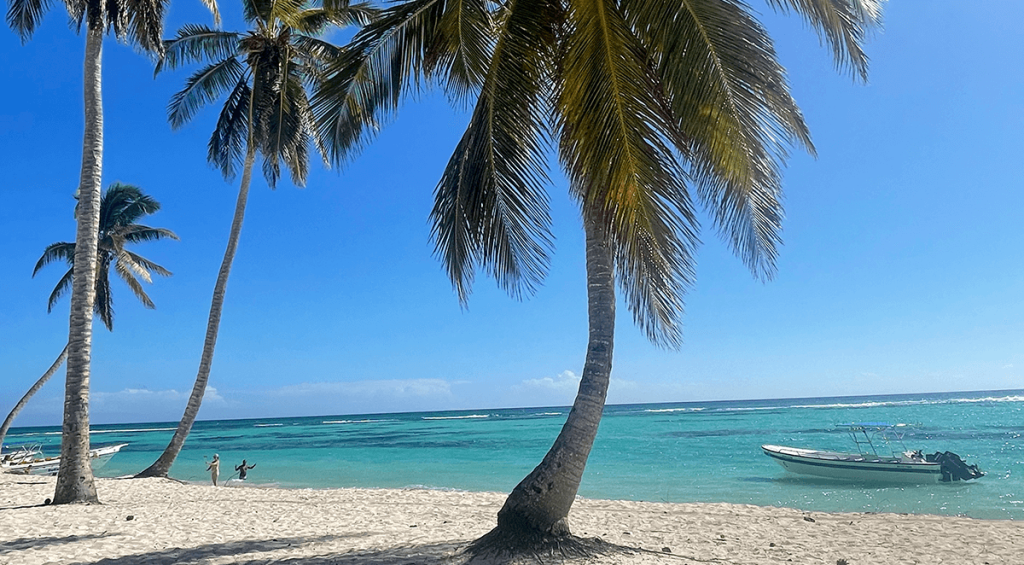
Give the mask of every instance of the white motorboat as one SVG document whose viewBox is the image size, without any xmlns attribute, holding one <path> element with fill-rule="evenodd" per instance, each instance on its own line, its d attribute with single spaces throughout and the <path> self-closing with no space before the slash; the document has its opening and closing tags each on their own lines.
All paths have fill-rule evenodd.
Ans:
<svg viewBox="0 0 1024 565">
<path fill-rule="evenodd" d="M 903 443 L 903 424 L 871 423 L 857 423 L 838 426 L 849 433 L 859 449 L 859 453 L 852 453 L 769 445 L 761 445 L 763 452 L 788 471 L 799 474 L 835 479 L 879 483 L 936 483 L 975 479 L 984 475 L 976 465 L 967 465 L 955 454 L 948 451 L 925 455 L 918 451 L 908 451 Z"/>
<path fill-rule="evenodd" d="M 60 463 L 60 457 L 43 457 L 39 446 L 27 446 L 0 457 L 0 470 L 11 473 L 20 474 L 49 475 L 57 475 Z M 116 444 L 92 449 L 89 453 L 93 470 L 97 470 L 107 463 L 112 457 L 128 444 Z"/>
</svg>

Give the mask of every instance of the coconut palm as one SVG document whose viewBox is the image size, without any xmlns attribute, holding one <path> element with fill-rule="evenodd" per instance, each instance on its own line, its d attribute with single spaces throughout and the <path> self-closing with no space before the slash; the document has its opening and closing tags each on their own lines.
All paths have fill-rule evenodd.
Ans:
<svg viewBox="0 0 1024 565">
<path fill-rule="evenodd" d="M 160 54 L 163 19 L 168 0 L 64 0 L 71 21 L 80 31 L 84 23 L 86 33 L 84 64 L 84 135 L 82 164 L 78 190 L 79 200 L 77 218 L 75 273 L 73 278 L 70 314 L 66 385 L 62 430 L 61 459 L 53 502 L 57 504 L 76 502 L 98 503 L 89 458 L 89 417 L 88 408 L 92 328 L 92 312 L 94 308 L 102 172 L 103 120 L 101 97 L 102 38 L 109 33 L 121 41 L 132 44 L 147 52 Z M 51 5 L 47 0 L 8 0 L 7 22 L 25 42 L 31 37 Z M 217 17 L 215 0 L 202 0 Z"/>
<path fill-rule="evenodd" d="M 94 312 L 109 330 L 113 330 L 113 301 L 109 278 L 111 266 L 147 309 L 155 307 L 139 280 L 152 283 L 152 273 L 170 277 L 171 272 L 159 265 L 126 249 L 126 245 L 168 238 L 178 240 L 177 236 L 170 230 L 140 225 L 137 221 L 158 211 L 161 204 L 134 186 L 114 182 L 101 197 L 98 248 L 99 271 L 96 275 Z M 57 261 L 65 261 L 70 267 L 57 283 L 48 300 L 48 313 L 72 286 L 76 244 L 72 242 L 58 242 L 48 246 L 34 267 L 33 278 L 44 266 Z M 50 378 L 65 361 L 69 346 L 65 346 L 62 352 L 47 371 L 16 404 L 0 427 L 0 446 L 14 419 L 28 401 Z"/>
<path fill-rule="evenodd" d="M 454 100 L 476 100 L 469 124 L 436 188 L 432 237 L 461 302 L 467 300 L 476 267 L 484 268 L 513 296 L 531 292 L 546 273 L 551 242 L 546 191 L 548 142 L 555 144 L 574 199 L 579 203 L 585 232 L 590 336 L 579 392 L 564 427 L 541 463 L 513 490 L 498 515 L 498 527 L 472 547 L 477 553 L 549 543 L 566 550 L 570 546 L 566 521 L 600 422 L 612 368 L 616 281 L 637 325 L 656 345 L 679 347 L 684 291 L 692 284 L 694 253 L 699 231 L 694 201 L 706 208 L 718 229 L 757 278 L 773 276 L 781 225 L 781 168 L 792 144 L 814 152 L 809 134 L 768 35 L 744 3 L 735 0 L 408 0 L 392 7 L 354 38 L 349 54 L 335 63 L 313 108 L 321 126 L 351 133 L 330 154 L 339 161 L 374 132 L 357 126 L 371 115 L 382 121 L 395 111 L 404 93 L 426 79 L 442 84 Z M 868 60 L 861 46 L 867 30 L 880 19 L 880 0 L 767 0 L 772 9 L 801 13 L 833 51 L 839 68 L 865 78 Z"/>
<path fill-rule="evenodd" d="M 323 139 L 310 116 L 308 89 L 318 85 L 325 64 L 340 55 L 341 49 L 318 37 L 331 25 L 344 26 L 365 24 L 373 11 L 365 4 L 349 4 L 347 0 L 326 0 L 318 7 L 301 0 L 243 0 L 245 21 L 253 26 L 249 32 L 226 32 L 199 25 L 182 26 L 175 38 L 164 42 L 165 56 L 159 61 L 156 73 L 192 62 L 208 62 L 188 79 L 184 88 L 172 97 L 168 110 L 170 124 L 176 129 L 191 120 L 199 109 L 224 95 L 225 101 L 209 144 L 209 162 L 220 168 L 226 179 L 233 178 L 240 163 L 242 175 L 228 242 L 215 285 L 199 370 L 187 406 L 172 439 L 156 461 L 136 476 L 166 476 L 185 441 L 198 414 L 211 371 L 225 293 L 242 226 L 252 171 L 258 154 L 262 159 L 262 170 L 270 187 L 275 188 L 283 161 L 294 184 L 303 186 L 307 175 L 310 143 L 323 148 Z"/>
</svg>

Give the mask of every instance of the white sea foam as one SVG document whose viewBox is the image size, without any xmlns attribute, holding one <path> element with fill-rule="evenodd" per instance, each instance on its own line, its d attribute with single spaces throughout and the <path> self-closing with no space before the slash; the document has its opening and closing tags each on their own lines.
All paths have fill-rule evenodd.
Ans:
<svg viewBox="0 0 1024 565">
<path fill-rule="evenodd" d="M 285 425 L 286 424 L 278 423 L 274 423 L 272 424 L 255 424 L 254 427 L 280 427 Z"/>
<path fill-rule="evenodd" d="M 697 412 L 705 410 L 701 407 L 695 407 L 693 408 L 677 408 L 655 409 L 651 409 L 645 410 L 645 412 L 652 413 L 664 413 L 687 412 Z"/>
<path fill-rule="evenodd" d="M 865 408 L 895 406 L 932 405 L 975 403 L 1018 402 L 1024 402 L 1024 396 L 1018 395 L 1009 395 L 1001 397 L 959 398 L 881 401 L 875 401 L 856 403 L 813 404 L 788 406 L 788 408 L 811 408 L 815 409 L 836 408 Z"/>
<path fill-rule="evenodd" d="M 374 423 L 390 421 L 391 420 L 382 420 L 364 419 L 359 420 L 340 420 L 322 421 L 321 424 L 346 424 L 369 423 Z"/>
<path fill-rule="evenodd" d="M 445 416 L 423 417 L 422 420 L 439 420 L 462 419 L 472 419 L 489 418 L 489 415 L 485 415 L 475 414 L 477 415 L 453 416 Z"/>
<path fill-rule="evenodd" d="M 535 415 L 540 416 L 557 416 L 563 414 L 560 412 L 546 412 L 544 413 L 538 413 Z"/>
<path fill-rule="evenodd" d="M 161 431 L 175 431 L 177 427 L 169 427 L 167 428 L 151 428 L 129 429 L 105 430 L 90 430 L 90 434 L 117 433 L 139 433 Z"/>
</svg>

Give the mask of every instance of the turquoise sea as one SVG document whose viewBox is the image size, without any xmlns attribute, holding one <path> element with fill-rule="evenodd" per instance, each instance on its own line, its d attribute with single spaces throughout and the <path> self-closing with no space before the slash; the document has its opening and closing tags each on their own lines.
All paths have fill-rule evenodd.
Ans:
<svg viewBox="0 0 1024 565">
<path fill-rule="evenodd" d="M 975 518 L 1024 520 L 1024 390 L 608 406 L 579 493 L 588 498 L 670 502 L 730 502 L 824 511 L 862 511 L 971 516 Z M 170 475 L 178 479 L 206 483 L 205 461 L 218 452 L 222 460 L 222 481 L 243 458 L 258 466 L 249 473 L 248 486 L 269 485 L 290 488 L 363 487 L 452 489 L 507 492 L 539 462 L 558 432 L 569 410 L 564 407 L 380 414 L 197 422 Z M 912 424 L 905 438 L 906 447 L 929 452 L 950 450 L 982 468 L 988 476 L 966 483 L 901 486 L 853 484 L 790 475 L 760 451 L 761 443 L 850 451 L 854 446 L 845 433 L 834 430 L 837 423 L 880 421 Z M 96 475 L 112 477 L 135 473 L 154 461 L 170 439 L 174 422 L 94 426 L 92 444 L 129 443 Z M 59 453 L 59 428 L 14 428 L 7 438 L 8 445 L 40 443 L 48 454 Z"/>
</svg>

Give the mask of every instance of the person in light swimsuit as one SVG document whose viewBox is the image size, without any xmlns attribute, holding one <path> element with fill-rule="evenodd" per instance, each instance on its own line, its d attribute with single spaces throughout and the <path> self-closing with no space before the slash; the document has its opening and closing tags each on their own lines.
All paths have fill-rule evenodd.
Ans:
<svg viewBox="0 0 1024 565">
<path fill-rule="evenodd" d="M 208 463 L 207 471 L 211 471 L 211 477 L 213 486 L 217 486 L 217 484 L 219 473 L 219 466 L 220 462 L 219 458 L 219 454 L 214 454 L 212 462 Z"/>
</svg>

